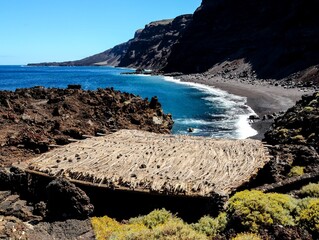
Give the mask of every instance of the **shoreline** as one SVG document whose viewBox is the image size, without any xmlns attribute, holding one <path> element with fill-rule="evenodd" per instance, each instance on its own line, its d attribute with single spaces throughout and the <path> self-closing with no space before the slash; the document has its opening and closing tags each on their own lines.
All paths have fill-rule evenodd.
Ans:
<svg viewBox="0 0 319 240">
<path fill-rule="evenodd" d="M 296 101 L 300 100 L 302 95 L 312 93 L 313 91 L 304 92 L 299 90 L 298 88 L 287 88 L 272 85 L 267 82 L 256 80 L 251 83 L 242 81 L 241 79 L 226 79 L 219 77 L 210 76 L 207 72 L 203 74 L 182 75 L 174 78 L 178 79 L 183 82 L 190 82 L 197 83 L 220 89 L 229 93 L 246 98 L 247 100 L 246 104 L 260 117 L 260 121 L 256 121 L 250 126 L 258 132 L 258 134 L 250 138 L 262 140 L 265 133 L 269 128 L 274 120 L 262 120 L 263 116 L 288 110 L 291 107 L 295 105 Z"/>
<path fill-rule="evenodd" d="M 239 96 L 235 94 L 230 93 L 224 90 L 205 84 L 197 82 L 187 81 L 182 81 L 181 79 L 175 78 L 171 76 L 164 76 L 164 80 L 178 84 L 186 85 L 190 87 L 195 88 L 200 91 L 208 94 L 214 97 L 222 97 L 224 102 L 228 107 L 224 106 L 224 107 L 228 108 L 231 112 L 233 108 L 238 109 L 245 109 L 245 113 L 243 112 L 237 112 L 237 123 L 235 123 L 237 133 L 235 139 L 244 139 L 251 138 L 259 133 L 252 126 L 248 120 L 251 115 L 255 116 L 256 112 L 249 106 L 248 106 L 246 101 L 246 97 Z M 229 107 L 230 103 L 232 107 Z M 143 75 L 146 76 L 148 75 Z"/>
</svg>

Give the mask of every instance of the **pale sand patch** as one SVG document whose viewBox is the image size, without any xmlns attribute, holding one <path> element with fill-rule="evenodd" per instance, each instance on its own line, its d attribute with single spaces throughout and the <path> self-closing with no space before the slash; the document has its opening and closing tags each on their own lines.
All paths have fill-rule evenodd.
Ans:
<svg viewBox="0 0 319 240">
<path fill-rule="evenodd" d="M 54 176 L 63 176 L 71 180 L 88 182 L 104 187 L 109 188 L 168 194 L 178 194 L 190 196 L 201 196 L 208 197 L 215 193 L 225 195 L 236 189 L 257 173 L 269 160 L 268 153 L 261 141 L 249 139 L 243 140 L 226 140 L 197 137 L 164 135 L 134 130 L 123 130 L 103 137 L 97 137 L 77 142 L 51 151 L 29 161 L 28 169 Z"/>
</svg>

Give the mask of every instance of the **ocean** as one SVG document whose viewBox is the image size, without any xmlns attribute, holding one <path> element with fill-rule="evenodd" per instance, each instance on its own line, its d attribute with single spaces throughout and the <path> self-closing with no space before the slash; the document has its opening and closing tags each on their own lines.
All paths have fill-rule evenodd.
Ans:
<svg viewBox="0 0 319 240">
<path fill-rule="evenodd" d="M 135 71 L 130 69 L 107 67 L 39 67 L 17 66 L 0 66 L 0 90 L 14 90 L 18 88 L 27 88 L 35 86 L 42 86 L 52 88 L 66 88 L 68 84 L 81 84 L 83 89 L 92 90 L 99 88 L 108 88 L 113 87 L 114 89 L 135 94 L 144 98 L 147 97 L 157 96 L 163 108 L 165 113 L 171 113 L 174 121 L 173 134 L 183 134 L 219 138 L 229 138 L 242 139 L 255 135 L 257 132 L 249 126 L 248 116 L 254 113 L 252 109 L 246 105 L 246 98 L 233 95 L 221 90 L 199 84 L 181 82 L 170 77 L 142 75 L 124 75 L 120 73 Z M 192 133 L 187 132 L 189 128 L 195 129 Z"/>
</svg>

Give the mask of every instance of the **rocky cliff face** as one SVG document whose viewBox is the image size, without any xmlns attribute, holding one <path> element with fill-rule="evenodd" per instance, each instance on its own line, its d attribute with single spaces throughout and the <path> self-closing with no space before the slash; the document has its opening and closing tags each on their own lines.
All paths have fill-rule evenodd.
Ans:
<svg viewBox="0 0 319 240">
<path fill-rule="evenodd" d="M 319 9 L 319 2 L 315 0 L 304 1 L 300 0 L 285 0 L 281 1 L 271 0 L 264 0 L 260 1 L 250 0 L 237 1 L 231 0 L 203 0 L 202 4 L 194 14 L 192 22 L 178 44 L 174 46 L 172 53 L 168 59 L 168 64 L 164 71 L 169 72 L 181 72 L 188 73 L 205 71 L 222 62 L 241 59 L 250 64 L 260 78 L 281 78 L 319 63 L 319 46 L 317 42 L 319 35 L 319 19 L 316 14 Z"/>
<path fill-rule="evenodd" d="M 44 63 L 35 65 L 75 66 L 94 65 L 104 65 L 139 68 L 160 69 L 166 72 L 179 72 L 188 73 L 203 72 L 210 70 L 214 72 L 225 64 L 229 65 L 227 71 L 234 69 L 241 69 L 251 71 L 251 75 L 260 78 L 269 78 L 280 79 L 288 77 L 295 78 L 308 82 L 316 81 L 319 71 L 318 67 L 312 68 L 319 63 L 319 46 L 317 42 L 319 35 L 319 19 L 317 15 L 319 8 L 319 2 L 315 0 L 304 1 L 300 0 L 264 0 L 260 1 L 250 0 L 237 1 L 233 0 L 203 0 L 202 4 L 193 15 L 184 15 L 171 20 L 164 20 L 150 23 L 143 29 L 136 32 L 134 38 L 102 53 L 77 61 L 58 63 Z"/>
<path fill-rule="evenodd" d="M 270 150 L 271 155 L 275 157 L 270 162 L 268 167 L 270 172 L 266 178 L 271 181 L 278 182 L 289 177 L 298 176 L 302 176 L 306 173 L 314 174 L 318 177 L 319 169 L 319 98 L 319 93 L 315 93 L 312 95 L 304 95 L 301 100 L 297 102 L 295 106 L 291 108 L 282 116 L 276 119 L 270 130 L 265 133 L 265 141 L 273 146 Z"/>
<path fill-rule="evenodd" d="M 165 66 L 168 58 L 171 52 L 172 46 L 177 43 L 179 39 L 192 19 L 192 15 L 183 15 L 174 19 L 168 20 L 157 21 L 146 25 L 144 29 L 139 31 L 139 32 L 131 42 L 125 54 L 120 61 L 119 66 L 124 67 L 144 68 L 151 69 L 159 69 Z"/>
<path fill-rule="evenodd" d="M 101 53 L 76 61 L 39 63 L 29 64 L 31 66 L 97 66 L 114 66 L 138 68 L 160 69 L 166 65 L 167 59 L 171 52 L 172 46 L 177 43 L 177 42 L 192 19 L 192 15 L 183 15 L 173 19 L 152 22 L 146 25 L 144 29 L 138 30 L 136 32 L 134 38 L 124 43 L 118 45 Z"/>
</svg>

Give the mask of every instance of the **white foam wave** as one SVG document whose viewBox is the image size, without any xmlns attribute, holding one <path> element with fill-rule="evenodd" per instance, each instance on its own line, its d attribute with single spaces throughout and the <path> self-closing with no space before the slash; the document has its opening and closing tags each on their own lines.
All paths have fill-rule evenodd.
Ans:
<svg viewBox="0 0 319 240">
<path fill-rule="evenodd" d="M 208 121 L 196 119 L 174 119 L 174 122 L 178 122 L 179 124 L 186 125 L 210 125 L 213 123 Z"/>
<path fill-rule="evenodd" d="M 239 116 L 239 119 L 236 125 L 237 125 L 237 138 L 240 139 L 245 139 L 249 137 L 254 136 L 259 133 L 254 129 L 252 128 L 248 121 L 248 119 L 247 115 L 243 115 Z"/>
<path fill-rule="evenodd" d="M 197 89 L 207 94 L 209 96 L 202 98 L 216 108 L 220 107 L 221 108 L 227 109 L 225 114 L 223 114 L 226 118 L 223 124 L 224 125 L 234 124 L 236 129 L 235 138 L 244 139 L 256 135 L 258 132 L 250 126 L 248 119 L 250 115 L 257 115 L 247 104 L 247 98 L 231 94 L 225 91 L 209 86 L 197 83 L 189 82 L 183 82 L 178 79 L 172 77 L 164 76 L 164 80 L 172 82 L 189 86 Z M 195 119 L 185 119 L 178 123 L 187 124 L 196 124 L 208 125 L 213 123 L 201 120 L 192 121 Z M 219 117 L 219 114 L 214 117 Z"/>
</svg>

